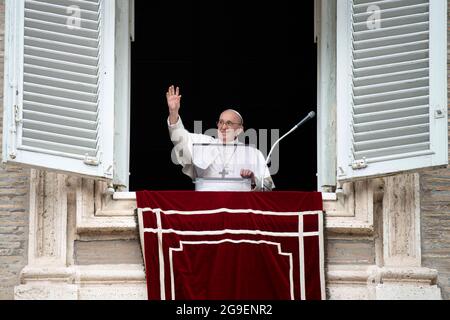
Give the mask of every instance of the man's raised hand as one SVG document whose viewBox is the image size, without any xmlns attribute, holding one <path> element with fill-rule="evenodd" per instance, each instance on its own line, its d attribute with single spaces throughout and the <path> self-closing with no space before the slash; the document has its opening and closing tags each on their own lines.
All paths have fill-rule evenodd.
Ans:
<svg viewBox="0 0 450 320">
<path fill-rule="evenodd" d="M 169 112 L 172 113 L 178 113 L 180 106 L 181 95 L 179 95 L 179 87 L 175 88 L 172 84 L 172 86 L 170 86 L 166 94 L 167 102 L 169 108 Z"/>
</svg>

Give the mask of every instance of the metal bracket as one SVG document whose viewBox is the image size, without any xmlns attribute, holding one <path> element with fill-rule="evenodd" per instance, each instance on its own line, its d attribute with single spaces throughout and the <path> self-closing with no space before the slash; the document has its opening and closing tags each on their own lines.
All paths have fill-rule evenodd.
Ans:
<svg viewBox="0 0 450 320">
<path fill-rule="evenodd" d="M 340 177 L 345 176 L 347 175 L 344 169 L 340 166 L 339 166 L 337 171 L 337 175 Z"/>
<path fill-rule="evenodd" d="M 112 164 L 111 166 L 110 164 L 107 169 L 104 172 L 105 177 L 109 178 L 112 177 L 112 172 L 111 172 L 113 168 Z"/>
<path fill-rule="evenodd" d="M 444 118 L 445 118 L 446 112 L 445 114 L 445 110 L 441 109 L 436 109 L 435 112 L 435 119 Z"/>
<path fill-rule="evenodd" d="M 83 159 L 84 164 L 92 166 L 98 166 L 100 163 L 99 159 L 96 157 L 91 157 L 86 154 L 84 160 Z"/>
<path fill-rule="evenodd" d="M 352 165 L 352 169 L 355 170 L 357 170 L 365 168 L 369 165 L 368 164 L 365 158 L 362 159 L 353 161 Z"/>
</svg>

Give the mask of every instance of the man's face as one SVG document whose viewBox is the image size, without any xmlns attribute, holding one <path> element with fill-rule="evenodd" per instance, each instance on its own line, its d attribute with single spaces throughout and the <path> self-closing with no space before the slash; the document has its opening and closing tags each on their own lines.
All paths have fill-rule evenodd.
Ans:
<svg viewBox="0 0 450 320">
<path fill-rule="evenodd" d="M 218 128 L 218 134 L 219 140 L 225 143 L 234 141 L 237 136 L 242 132 L 242 125 L 240 117 L 236 113 L 232 111 L 224 111 L 220 116 L 217 124 Z"/>
</svg>

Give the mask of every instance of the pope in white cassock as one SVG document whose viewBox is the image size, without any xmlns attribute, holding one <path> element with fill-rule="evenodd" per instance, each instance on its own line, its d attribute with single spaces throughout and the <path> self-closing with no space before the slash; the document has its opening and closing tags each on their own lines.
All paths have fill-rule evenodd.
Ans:
<svg viewBox="0 0 450 320">
<path fill-rule="evenodd" d="M 166 95 L 169 110 L 168 125 L 171 140 L 174 144 L 174 151 L 178 164 L 183 166 L 182 172 L 192 178 L 199 175 L 203 178 L 238 178 L 250 179 L 251 183 L 251 190 L 256 191 L 271 190 L 275 187 L 266 164 L 264 157 L 258 149 L 246 146 L 238 141 L 237 137 L 244 131 L 242 117 L 237 111 L 229 109 L 222 112 L 218 121 L 217 120 L 218 140 L 209 135 L 189 133 L 184 127 L 179 114 L 181 96 L 178 87 L 170 86 Z M 226 184 L 223 184 L 223 190 L 227 190 Z M 192 157 L 193 153 L 197 152 L 197 156 Z M 206 148 L 201 148 L 203 144 Z"/>
</svg>

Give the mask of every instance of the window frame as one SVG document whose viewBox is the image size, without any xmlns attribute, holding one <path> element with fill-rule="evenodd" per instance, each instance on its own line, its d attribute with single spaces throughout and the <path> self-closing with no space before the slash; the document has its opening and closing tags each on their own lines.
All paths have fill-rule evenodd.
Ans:
<svg viewBox="0 0 450 320">
<path fill-rule="evenodd" d="M 336 108 L 337 104 L 336 95 L 336 66 L 337 62 L 336 53 L 336 1 L 322 0 L 315 0 L 316 4 L 315 22 L 317 33 L 317 45 L 318 66 L 317 70 L 318 74 L 317 79 L 317 110 L 318 114 L 317 121 L 317 187 L 319 192 L 335 192 L 337 184 L 336 175 Z"/>
<path fill-rule="evenodd" d="M 318 113 L 317 122 L 317 188 L 319 192 L 323 192 L 324 196 L 327 200 L 336 200 L 337 196 L 335 192 L 337 183 L 336 178 L 336 1 L 315 0 L 315 6 L 314 20 L 315 26 L 315 39 L 318 44 L 317 50 L 318 60 L 318 77 L 317 88 L 318 104 L 317 109 Z M 119 188 L 114 192 L 114 196 L 118 199 L 133 197 L 134 192 L 128 188 L 129 168 L 129 126 L 122 125 L 122 129 L 127 131 L 128 140 L 122 138 L 122 143 L 127 144 L 127 163 L 117 170 L 120 172 L 126 171 L 126 188 Z M 131 41 L 134 41 L 134 0 L 129 0 L 130 7 L 124 9 L 129 9 L 130 25 L 126 27 L 129 31 Z M 128 98 L 128 108 L 124 107 L 124 102 L 120 103 L 116 100 L 117 110 L 129 117 L 130 107 L 130 102 Z M 120 47 L 117 53 L 118 60 L 123 60 L 121 57 L 124 53 L 126 49 Z M 128 77 L 126 82 L 130 88 L 130 78 Z M 320 80 L 326 78 L 326 75 L 330 77 L 325 81 Z M 119 3 L 127 0 L 117 0 Z M 122 185 L 119 179 L 119 185 Z M 120 11 L 124 10 L 123 6 Z M 120 41 L 116 43 L 124 43 Z"/>
<path fill-rule="evenodd" d="M 114 177 L 112 182 L 116 190 L 121 191 L 129 191 L 130 152 L 131 102 L 131 43 L 134 39 L 134 0 L 115 0 L 116 4 L 116 25 L 115 68 L 116 72 L 115 83 L 114 113 L 120 115 L 120 117 L 114 117 Z"/>
</svg>

